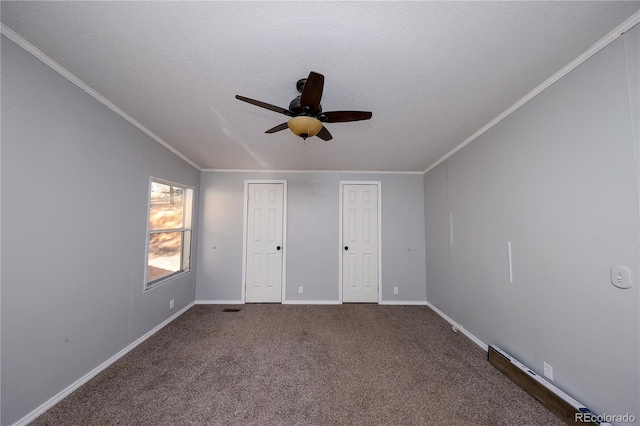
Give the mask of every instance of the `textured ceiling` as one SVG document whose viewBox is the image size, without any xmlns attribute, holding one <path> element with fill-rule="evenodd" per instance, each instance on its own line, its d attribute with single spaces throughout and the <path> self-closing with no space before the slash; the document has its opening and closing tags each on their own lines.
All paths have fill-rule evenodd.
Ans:
<svg viewBox="0 0 640 426">
<path fill-rule="evenodd" d="M 233 169 L 423 171 L 602 38 L 639 9 L 638 2 L 603 1 L 535 2 L 143 2 L 2 2 L 0 11 L 3 23 L 203 169 Z M 272 135 L 263 132 L 286 121 L 288 117 L 235 100 L 236 93 L 286 108 L 297 93 L 294 83 L 312 70 L 325 75 L 325 88 L 322 103 L 324 110 L 365 110 L 374 112 L 370 121 L 326 124 L 335 138 L 327 143 L 315 137 L 304 142 L 286 130 Z"/>
</svg>

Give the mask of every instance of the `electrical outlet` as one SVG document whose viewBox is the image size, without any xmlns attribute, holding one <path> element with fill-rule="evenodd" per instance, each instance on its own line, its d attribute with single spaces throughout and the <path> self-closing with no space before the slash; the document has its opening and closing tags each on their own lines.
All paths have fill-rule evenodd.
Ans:
<svg viewBox="0 0 640 426">
<path fill-rule="evenodd" d="M 394 287 L 393 290 L 393 292 L 396 296 L 398 293 L 398 287 Z"/>
<path fill-rule="evenodd" d="M 303 294 L 303 286 L 299 286 L 298 291 L 299 294 Z"/>
<path fill-rule="evenodd" d="M 553 367 L 547 363 L 545 362 L 543 362 L 544 374 L 544 376 L 553 381 Z"/>
<path fill-rule="evenodd" d="M 174 305 L 174 299 L 171 299 L 169 303 L 169 308 L 172 309 L 173 309 Z"/>
</svg>

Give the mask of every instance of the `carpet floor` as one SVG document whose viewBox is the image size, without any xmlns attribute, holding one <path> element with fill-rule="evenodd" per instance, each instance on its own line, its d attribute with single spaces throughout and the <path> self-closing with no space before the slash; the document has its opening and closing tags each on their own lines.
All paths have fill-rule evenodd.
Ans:
<svg viewBox="0 0 640 426">
<path fill-rule="evenodd" d="M 564 425 L 561 421 L 487 362 L 486 353 L 463 335 L 453 333 L 449 324 L 426 306 L 335 305 L 329 306 L 249 304 L 238 306 L 239 312 L 224 312 L 230 305 L 196 305 L 38 418 L 31 425 L 477 425 Z"/>
</svg>

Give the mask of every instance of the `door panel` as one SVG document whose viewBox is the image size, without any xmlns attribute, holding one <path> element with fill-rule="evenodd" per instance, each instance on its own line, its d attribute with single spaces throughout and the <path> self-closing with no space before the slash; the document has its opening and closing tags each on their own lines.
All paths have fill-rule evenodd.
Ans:
<svg viewBox="0 0 640 426">
<path fill-rule="evenodd" d="M 252 219 L 248 220 L 247 235 L 247 253 L 245 302 L 250 303 L 282 302 L 282 249 L 284 184 L 248 184 L 248 217 Z"/>
<path fill-rule="evenodd" d="M 343 267 L 343 303 L 378 303 L 378 191 L 378 186 L 367 184 L 344 184 L 343 189 L 343 245 L 342 249 Z"/>
</svg>

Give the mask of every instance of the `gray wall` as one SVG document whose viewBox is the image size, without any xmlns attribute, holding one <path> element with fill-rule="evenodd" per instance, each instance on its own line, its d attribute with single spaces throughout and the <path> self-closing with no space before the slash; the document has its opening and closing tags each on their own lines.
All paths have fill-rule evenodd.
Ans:
<svg viewBox="0 0 640 426">
<path fill-rule="evenodd" d="M 382 271 L 383 301 L 426 301 L 425 275 L 423 176 L 412 174 L 306 173 L 264 173 L 204 172 L 201 179 L 201 200 L 199 253 L 196 300 L 237 301 L 241 299 L 243 232 L 243 202 L 244 180 L 265 179 L 287 180 L 288 190 L 286 300 L 335 301 L 339 300 L 339 181 L 382 181 Z M 399 295 L 393 295 L 393 286 L 399 287 Z M 298 286 L 304 286 L 304 295 L 297 292 Z"/>
<path fill-rule="evenodd" d="M 635 27 L 467 146 L 425 175 L 425 192 L 427 300 L 484 342 L 502 348 L 541 374 L 544 360 L 554 367 L 555 384 L 596 412 L 614 414 L 630 413 L 640 418 L 639 289 L 638 128 L 639 28 Z M 615 265 L 626 265 L 632 272 L 633 287 L 624 291 L 610 284 L 610 268 Z M 512 241 L 514 284 L 509 283 L 507 242 Z M 452 220 L 453 244 L 450 240 L 450 214 Z"/>
<path fill-rule="evenodd" d="M 2 281 L 1 323 L 2 425 L 13 424 L 179 310 L 195 300 L 195 272 L 143 294 L 148 184 L 150 175 L 198 188 L 200 173 L 31 55 L 3 36 L 1 49 L 2 89 L 1 225 Z M 169 310 L 169 299 L 175 299 L 175 309 Z"/>
</svg>

